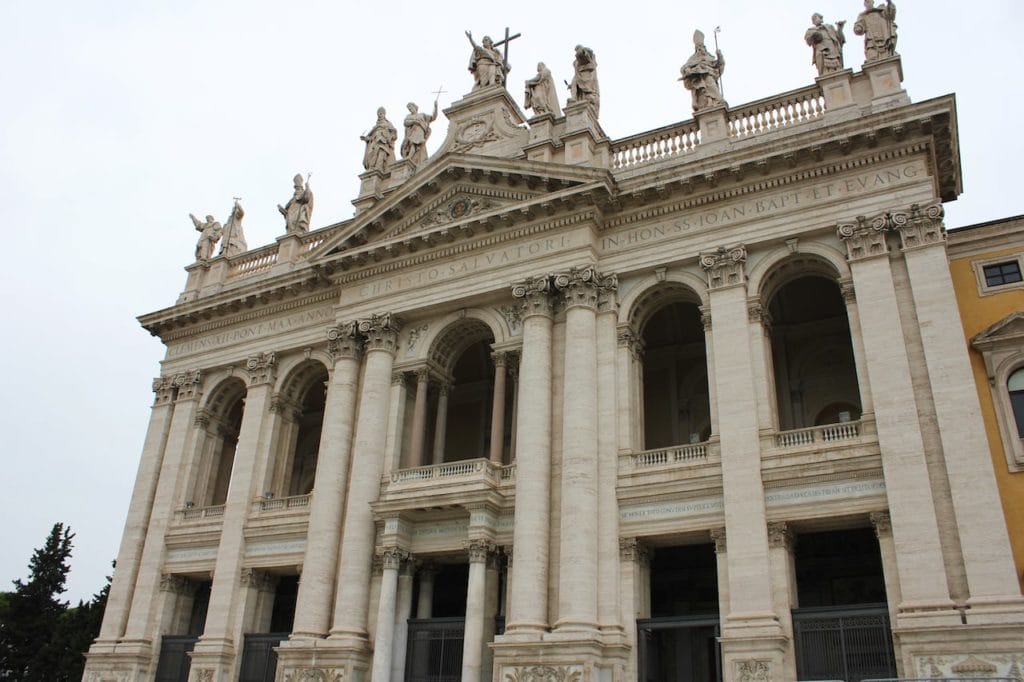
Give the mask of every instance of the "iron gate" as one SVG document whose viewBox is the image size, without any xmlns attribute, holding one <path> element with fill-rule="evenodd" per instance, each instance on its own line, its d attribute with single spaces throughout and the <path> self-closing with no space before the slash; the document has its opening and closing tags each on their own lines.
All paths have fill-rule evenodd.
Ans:
<svg viewBox="0 0 1024 682">
<path fill-rule="evenodd" d="M 720 620 L 717 615 L 690 617 L 668 617 L 638 620 L 638 674 L 640 682 L 663 682 L 667 680 L 686 680 L 696 682 L 721 682 L 722 677 L 720 648 L 718 642 L 720 631 Z"/>
<path fill-rule="evenodd" d="M 464 630 L 464 618 L 433 618 L 429 619 L 408 619 L 408 653 L 406 661 L 406 682 L 460 682 L 462 661 Z"/>
<path fill-rule="evenodd" d="M 284 640 L 288 638 L 288 633 L 269 633 L 265 634 L 244 634 L 244 641 L 239 682 L 274 682 L 277 664 L 277 655 L 274 649 Z"/>
<path fill-rule="evenodd" d="M 858 682 L 872 678 L 890 678 L 896 675 L 895 661 L 888 612 L 884 603 L 840 608 L 826 607 L 795 609 L 792 613 L 797 662 L 798 679 L 840 679 L 849 682 Z"/>
<path fill-rule="evenodd" d="M 190 659 L 189 654 L 193 649 L 198 638 L 194 636 L 164 636 L 161 640 L 160 653 L 154 682 L 187 682 L 190 669 Z"/>
</svg>

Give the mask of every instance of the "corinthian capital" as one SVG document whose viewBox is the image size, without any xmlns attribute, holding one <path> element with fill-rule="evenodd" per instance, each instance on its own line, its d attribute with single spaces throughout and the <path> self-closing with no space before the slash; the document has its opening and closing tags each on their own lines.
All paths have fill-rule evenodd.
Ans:
<svg viewBox="0 0 1024 682">
<path fill-rule="evenodd" d="M 398 334 L 402 326 L 400 318 L 390 313 L 374 314 L 370 318 L 358 320 L 358 331 L 366 337 L 366 350 L 381 350 L 392 354 L 396 354 Z"/>
<path fill-rule="evenodd" d="M 714 251 L 700 254 L 700 265 L 707 273 L 709 289 L 717 289 L 744 284 L 746 282 L 745 265 L 747 253 L 743 244 L 730 248 L 720 247 Z"/>
<path fill-rule="evenodd" d="M 249 385 L 252 386 L 271 383 L 275 380 L 277 365 L 276 353 L 272 351 L 268 351 L 260 354 L 251 356 L 246 359 L 245 366 L 246 370 L 249 374 Z"/>
<path fill-rule="evenodd" d="M 154 406 L 167 405 L 173 400 L 175 388 L 173 383 L 170 377 L 158 377 L 153 379 L 152 388 L 154 394 Z"/>
<path fill-rule="evenodd" d="M 196 399 L 199 394 L 199 388 L 201 380 L 201 371 L 197 369 L 195 370 L 188 370 L 184 372 L 176 374 L 170 380 L 177 392 L 176 397 L 179 401 Z"/>
<path fill-rule="evenodd" d="M 884 255 L 888 253 L 888 247 L 886 239 L 886 233 L 889 223 L 887 216 L 883 214 L 870 219 L 863 216 L 856 216 L 856 222 L 838 223 L 837 228 L 837 233 L 848 249 L 848 260 L 853 261 Z"/>
<path fill-rule="evenodd" d="M 514 298 L 523 299 L 524 306 L 520 313 L 520 317 L 524 319 L 529 316 L 536 315 L 550 316 L 552 312 L 552 304 L 551 297 L 552 289 L 550 276 L 544 275 L 525 279 L 513 284 L 511 292 Z"/>
<path fill-rule="evenodd" d="M 328 329 L 326 333 L 329 353 L 336 360 L 342 358 L 354 358 L 358 359 L 362 352 L 362 340 L 358 332 L 358 322 L 350 321 Z"/>
<path fill-rule="evenodd" d="M 915 203 L 907 211 L 894 211 L 888 215 L 893 229 L 899 231 L 902 247 L 904 251 L 945 243 L 946 238 L 944 225 L 942 221 L 944 216 L 944 209 L 941 203 L 934 203 L 923 207 Z"/>
<path fill-rule="evenodd" d="M 606 304 L 610 300 L 614 301 L 614 293 L 617 289 L 617 279 L 615 275 L 607 276 L 600 274 L 593 266 L 573 267 L 569 271 L 555 274 L 553 281 L 554 287 L 562 293 L 567 307 L 583 306 L 597 310 L 601 302 Z"/>
<path fill-rule="evenodd" d="M 489 558 L 497 549 L 495 543 L 490 540 L 484 539 L 473 539 L 466 545 L 470 563 L 481 563 L 486 562 Z"/>
<path fill-rule="evenodd" d="M 409 552 L 403 549 L 395 547 L 388 547 L 383 549 L 381 553 L 382 567 L 385 570 L 389 569 L 398 570 L 403 562 L 409 559 Z"/>
</svg>

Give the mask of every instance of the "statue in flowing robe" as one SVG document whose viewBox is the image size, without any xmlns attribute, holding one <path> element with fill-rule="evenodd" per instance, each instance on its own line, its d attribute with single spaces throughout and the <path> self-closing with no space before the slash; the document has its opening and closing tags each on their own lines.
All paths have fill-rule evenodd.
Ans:
<svg viewBox="0 0 1024 682">
<path fill-rule="evenodd" d="M 897 38 L 895 19 L 896 15 L 896 8 L 893 2 L 887 0 L 884 6 L 876 7 L 873 0 L 865 0 L 865 9 L 859 14 L 854 26 L 854 34 L 864 37 L 865 61 L 869 62 L 884 59 L 895 55 Z"/>
<path fill-rule="evenodd" d="M 575 56 L 573 64 L 574 74 L 572 82 L 568 85 L 570 93 L 569 103 L 585 101 L 591 103 L 596 113 L 599 113 L 600 99 L 600 91 L 596 72 L 597 64 L 594 50 L 577 44 L 574 51 Z"/>
<path fill-rule="evenodd" d="M 812 49 L 812 62 L 815 66 L 819 76 L 843 70 L 843 55 L 842 50 L 845 40 L 843 29 L 846 21 L 838 21 L 835 26 L 823 23 L 823 16 L 819 13 L 814 13 L 812 17 L 812 27 L 805 32 L 805 41 Z"/>
<path fill-rule="evenodd" d="M 293 179 L 294 190 L 293 195 L 284 206 L 278 205 L 277 208 L 286 220 L 286 233 L 304 233 L 308 231 L 309 227 L 314 198 L 308 182 L 304 183 L 301 174 L 296 174 Z"/>
<path fill-rule="evenodd" d="M 415 166 L 421 166 L 427 159 L 426 143 L 431 133 L 430 124 L 437 118 L 438 112 L 437 100 L 435 101 L 432 115 L 428 115 L 419 112 L 418 106 L 410 101 L 407 106 L 409 113 L 404 120 L 405 135 L 401 147 L 401 152 L 403 159 L 407 159 Z"/>
<path fill-rule="evenodd" d="M 714 56 L 709 53 L 705 45 L 703 32 L 696 30 L 693 37 L 695 51 L 681 68 L 681 76 L 679 80 L 683 81 L 684 85 L 692 94 L 693 111 L 696 113 L 712 107 L 725 105 L 719 84 L 719 80 L 725 68 L 725 61 L 722 53 L 719 49 Z"/>
<path fill-rule="evenodd" d="M 244 211 L 236 198 L 229 218 L 224 228 L 224 234 L 219 255 L 229 257 L 244 253 L 248 250 L 247 245 L 242 227 L 242 219 L 244 216 Z"/>
<path fill-rule="evenodd" d="M 220 223 L 216 221 L 212 215 L 207 215 L 205 221 L 200 220 L 194 214 L 189 214 L 197 232 L 201 233 L 195 249 L 195 255 L 196 261 L 203 262 L 207 261 L 212 257 L 216 243 L 221 239 L 222 233 L 222 228 Z"/>
<path fill-rule="evenodd" d="M 377 111 L 377 120 L 374 126 L 367 135 L 359 137 L 366 145 L 363 161 L 364 168 L 368 171 L 374 171 L 383 172 L 389 164 L 394 161 L 394 146 L 397 139 L 397 130 L 387 118 L 385 109 L 381 106 Z"/>
<path fill-rule="evenodd" d="M 478 45 L 474 40 L 470 31 L 465 31 L 466 35 L 473 48 L 468 69 L 473 74 L 474 80 L 473 91 L 493 85 L 504 85 L 506 75 L 509 70 L 500 52 L 494 48 L 492 39 L 488 36 L 483 36 L 482 45 Z"/>
<path fill-rule="evenodd" d="M 553 78 L 549 69 L 542 62 L 537 64 L 537 75 L 525 82 L 525 108 L 532 109 L 535 115 L 551 114 L 557 117 L 562 115 Z"/>
</svg>

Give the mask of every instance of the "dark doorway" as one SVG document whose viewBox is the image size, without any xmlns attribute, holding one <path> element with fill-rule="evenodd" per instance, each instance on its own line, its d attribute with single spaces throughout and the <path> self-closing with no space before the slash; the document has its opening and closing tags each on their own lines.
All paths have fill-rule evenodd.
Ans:
<svg viewBox="0 0 1024 682">
<path fill-rule="evenodd" d="M 277 656 L 275 648 L 291 634 L 295 612 L 298 584 L 298 576 L 280 576 L 276 587 L 271 611 L 269 633 L 245 633 L 239 682 L 274 682 L 277 668 Z"/>
<path fill-rule="evenodd" d="M 466 599 L 468 583 L 468 564 L 444 564 L 439 566 L 433 581 L 430 617 L 410 619 L 408 623 L 408 648 L 406 660 L 406 682 L 459 682 L 461 677 Z M 417 583 L 415 600 L 421 586 Z"/>
</svg>

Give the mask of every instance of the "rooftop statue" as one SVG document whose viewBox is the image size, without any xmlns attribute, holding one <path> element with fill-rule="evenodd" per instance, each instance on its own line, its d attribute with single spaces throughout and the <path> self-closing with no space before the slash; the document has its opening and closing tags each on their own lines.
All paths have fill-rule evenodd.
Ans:
<svg viewBox="0 0 1024 682">
<path fill-rule="evenodd" d="M 473 49 L 469 63 L 468 70 L 474 75 L 474 82 L 473 91 L 493 85 L 504 85 L 506 75 L 509 69 L 501 54 L 494 46 L 492 39 L 488 36 L 484 36 L 481 47 L 474 40 L 471 33 L 468 29 L 465 33 Z"/>
<path fill-rule="evenodd" d="M 524 106 L 528 109 L 532 109 L 535 115 L 551 114 L 557 117 L 561 115 L 556 88 L 550 71 L 542 61 L 537 66 L 537 75 L 525 82 L 525 99 Z"/>
<path fill-rule="evenodd" d="M 596 113 L 599 112 L 600 98 L 599 84 L 596 73 L 597 64 L 594 50 L 578 44 L 575 48 L 575 58 L 573 63 L 574 75 L 572 82 L 568 84 L 570 95 L 568 104 L 585 101 L 591 103 Z"/>
<path fill-rule="evenodd" d="M 431 116 L 419 112 L 418 106 L 414 103 L 410 102 L 407 106 L 409 113 L 404 120 L 405 136 L 401 146 L 402 158 L 408 160 L 417 167 L 427 160 L 426 144 L 431 132 L 430 124 L 438 117 L 438 106 L 436 98 Z"/>
<path fill-rule="evenodd" d="M 865 60 L 869 62 L 884 59 L 895 55 L 897 38 L 895 19 L 897 9 L 891 0 L 887 0 L 884 6 L 875 7 L 873 0 L 864 0 L 865 9 L 859 15 L 854 25 L 854 33 L 859 36 L 863 34 L 865 42 Z"/>
<path fill-rule="evenodd" d="M 681 68 L 681 78 L 685 87 L 692 92 L 693 106 L 694 113 L 726 104 L 722 96 L 719 81 L 725 67 L 725 60 L 721 51 L 717 49 L 714 58 L 706 48 L 703 33 L 698 29 L 693 36 L 695 51 Z"/>
<path fill-rule="evenodd" d="M 236 198 L 229 218 L 224 228 L 223 239 L 219 255 L 229 257 L 243 253 L 248 250 L 242 227 L 242 219 L 244 216 L 244 211 L 239 203 L 239 199 Z"/>
<path fill-rule="evenodd" d="M 364 168 L 368 171 L 374 171 L 383 172 L 388 165 L 395 159 L 394 146 L 397 139 L 397 130 L 387 118 L 385 109 L 381 106 L 377 111 L 377 120 L 373 127 L 367 135 L 359 137 L 366 145 L 363 161 Z"/>
<path fill-rule="evenodd" d="M 207 215 L 205 221 L 202 221 L 194 215 L 190 213 L 189 215 L 197 231 L 201 233 L 196 245 L 195 252 L 196 261 L 203 262 L 207 261 L 212 257 L 215 246 L 222 236 L 222 228 L 220 223 L 216 221 L 212 215 Z"/>
<path fill-rule="evenodd" d="M 843 29 L 846 21 L 838 21 L 835 26 L 823 22 L 823 16 L 819 13 L 813 13 L 812 18 L 812 26 L 805 33 L 805 42 L 812 47 L 812 62 L 815 66 L 819 76 L 843 70 L 843 55 L 842 50 L 845 40 Z"/>
<path fill-rule="evenodd" d="M 278 205 L 277 208 L 286 220 L 286 233 L 304 233 L 308 231 L 309 227 L 314 198 L 307 179 L 305 185 L 301 174 L 296 174 L 293 179 L 294 189 L 293 195 L 284 206 Z"/>
</svg>

